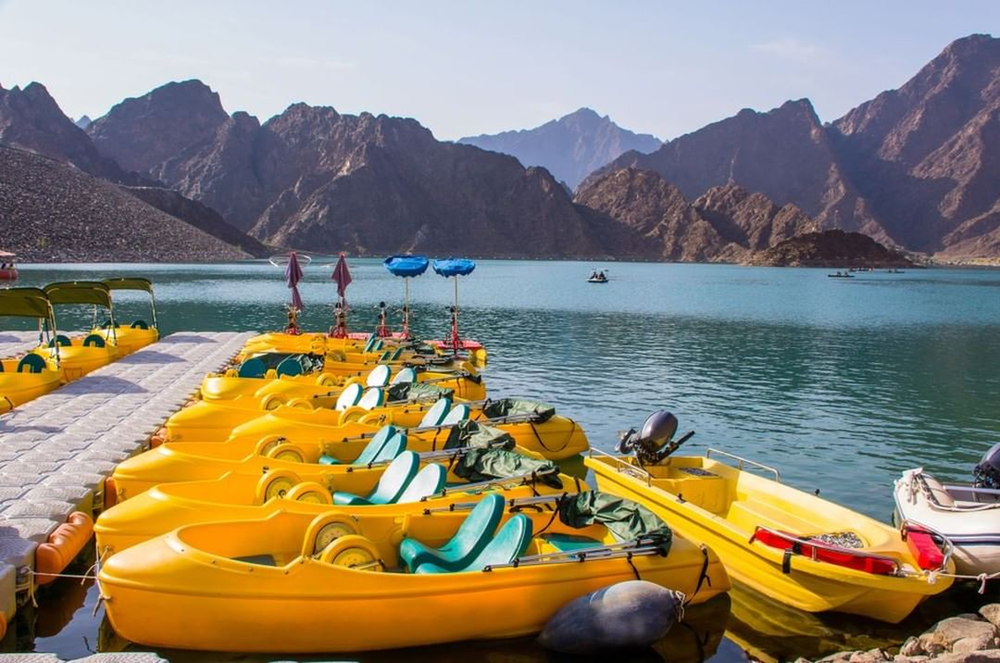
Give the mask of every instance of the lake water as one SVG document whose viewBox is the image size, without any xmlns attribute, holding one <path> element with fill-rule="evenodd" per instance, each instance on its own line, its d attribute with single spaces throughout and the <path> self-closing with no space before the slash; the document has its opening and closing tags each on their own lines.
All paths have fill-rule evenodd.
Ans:
<svg viewBox="0 0 1000 663">
<path fill-rule="evenodd" d="M 757 268 L 715 265 L 613 263 L 608 285 L 587 284 L 586 278 L 597 265 L 577 262 L 481 261 L 474 273 L 460 281 L 461 333 L 484 342 L 491 354 L 487 380 L 491 395 L 521 396 L 549 401 L 585 426 L 593 446 L 611 450 L 618 431 L 639 425 L 650 411 L 666 407 L 679 417 L 682 429 L 697 431 L 684 452 L 701 453 L 710 445 L 780 468 L 783 480 L 885 521 L 891 516 L 891 482 L 905 469 L 922 465 L 943 479 L 966 480 L 979 457 L 1000 437 L 1000 270 L 908 270 L 906 274 L 863 273 L 852 279 L 829 279 L 826 270 Z M 140 274 L 154 281 L 161 330 L 264 330 L 282 327 L 288 293 L 280 270 L 262 261 L 222 265 L 134 265 L 24 266 L 20 285 Z M 755 615 L 781 612 L 747 593 L 735 592 L 728 630 L 735 641 L 778 658 L 849 643 L 890 641 L 904 631 L 796 613 L 764 626 L 754 624 Z M 387 274 L 379 261 L 352 260 L 349 328 L 372 330 L 379 300 L 399 311 L 404 282 Z M 441 338 L 447 331 L 454 282 L 429 273 L 410 282 L 416 334 Z M 51 636 L 17 643 L 15 647 L 80 656 L 96 642 L 98 619 L 82 608 Z M 306 309 L 300 322 L 307 329 L 328 329 L 336 294 L 329 264 L 308 266 L 300 288 Z M 976 602 L 974 593 L 960 593 L 921 609 L 909 631 L 956 602 Z M 478 646 L 431 650 L 433 660 L 489 653 Z M 117 307 L 119 318 L 148 317 L 138 295 Z M 83 327 L 91 317 L 82 311 L 59 316 L 61 328 Z M 44 601 L 38 615 L 50 604 L 69 610 L 58 591 Z M 739 649 L 726 638 L 718 656 L 733 657 Z M 513 652 L 527 659 L 539 654 L 529 642 Z"/>
</svg>

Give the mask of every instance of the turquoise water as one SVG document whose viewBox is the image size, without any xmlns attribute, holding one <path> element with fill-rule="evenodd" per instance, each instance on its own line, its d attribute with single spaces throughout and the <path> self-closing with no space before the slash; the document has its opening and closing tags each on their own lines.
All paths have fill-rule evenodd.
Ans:
<svg viewBox="0 0 1000 663">
<path fill-rule="evenodd" d="M 923 465 L 944 479 L 962 480 L 1000 432 L 1000 270 L 910 270 L 904 274 L 864 273 L 853 279 L 828 279 L 825 270 L 752 268 L 736 266 L 614 263 L 607 286 L 585 283 L 594 264 L 567 262 L 482 261 L 474 274 L 460 281 L 462 334 L 481 340 L 491 351 L 487 380 L 491 394 L 545 399 L 583 424 L 593 445 L 610 451 L 618 431 L 639 425 L 650 411 L 667 407 L 679 417 L 682 428 L 697 431 L 685 451 L 700 454 L 710 445 L 780 468 L 784 480 L 885 521 L 890 517 L 892 480 L 904 469 Z M 21 285 L 132 274 L 150 277 L 154 282 L 162 330 L 267 330 L 282 326 L 288 293 L 280 270 L 263 262 L 205 266 L 151 265 L 24 266 Z M 370 330 L 377 320 L 375 306 L 382 300 L 399 309 L 404 282 L 387 274 L 378 261 L 351 261 L 353 281 L 348 291 L 350 328 Z M 454 295 L 452 281 L 429 274 L 410 282 L 418 335 L 440 337 L 447 332 L 449 306 Z M 312 264 L 300 289 L 307 308 L 301 322 L 310 330 L 330 327 L 335 290 L 329 266 Z M 146 316 L 141 299 L 134 297 L 118 307 L 120 317 Z M 91 314 L 67 312 L 59 318 L 63 327 L 84 326 Z M 763 640 L 755 645 L 774 652 Z M 837 621 L 837 631 L 852 628 Z"/>
</svg>

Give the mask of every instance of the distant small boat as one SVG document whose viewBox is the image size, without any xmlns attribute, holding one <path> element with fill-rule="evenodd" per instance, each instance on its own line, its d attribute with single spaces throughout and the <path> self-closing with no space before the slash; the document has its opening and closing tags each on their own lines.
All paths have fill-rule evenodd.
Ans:
<svg viewBox="0 0 1000 663">
<path fill-rule="evenodd" d="M 884 272 L 886 273 L 893 274 L 903 274 L 906 272 L 905 271 L 893 268 L 892 269 L 888 269 Z"/>
<path fill-rule="evenodd" d="M 607 283 L 609 280 L 604 270 L 600 271 L 594 271 L 588 280 L 588 283 Z"/>
<path fill-rule="evenodd" d="M 854 278 L 854 276 L 847 272 L 836 272 L 836 273 L 826 275 L 830 278 Z"/>
<path fill-rule="evenodd" d="M 15 265 L 15 254 L 0 250 L 0 281 L 8 280 L 13 281 L 18 279 L 19 275 Z"/>
</svg>

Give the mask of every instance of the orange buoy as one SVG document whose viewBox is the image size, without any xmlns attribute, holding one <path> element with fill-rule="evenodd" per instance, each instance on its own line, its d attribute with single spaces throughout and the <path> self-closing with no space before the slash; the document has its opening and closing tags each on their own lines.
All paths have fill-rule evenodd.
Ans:
<svg viewBox="0 0 1000 663">
<path fill-rule="evenodd" d="M 86 545 L 93 533 L 93 519 L 83 512 L 74 512 L 69 517 L 66 523 L 58 526 L 49 536 L 47 541 L 39 545 L 35 553 L 35 570 L 39 575 L 37 581 L 37 585 L 45 585 L 54 581 L 57 574 L 61 573 Z"/>
</svg>

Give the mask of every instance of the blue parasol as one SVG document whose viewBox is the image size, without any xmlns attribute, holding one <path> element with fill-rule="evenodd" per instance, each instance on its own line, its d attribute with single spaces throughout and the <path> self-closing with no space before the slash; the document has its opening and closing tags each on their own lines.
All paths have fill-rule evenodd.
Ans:
<svg viewBox="0 0 1000 663">
<path fill-rule="evenodd" d="M 405 289 L 404 300 L 402 333 L 404 338 L 409 338 L 409 279 L 424 274 L 430 262 L 426 256 L 408 255 L 394 255 L 385 259 L 384 266 L 391 274 L 404 278 Z"/>
<path fill-rule="evenodd" d="M 459 349 L 463 346 L 459 336 L 458 323 L 458 276 L 463 276 L 471 274 L 477 266 L 473 260 L 465 258 L 449 258 L 434 260 L 432 265 L 435 272 L 444 277 L 455 277 L 455 302 L 451 312 L 451 324 L 450 341 L 453 351 L 457 354 Z"/>
</svg>

